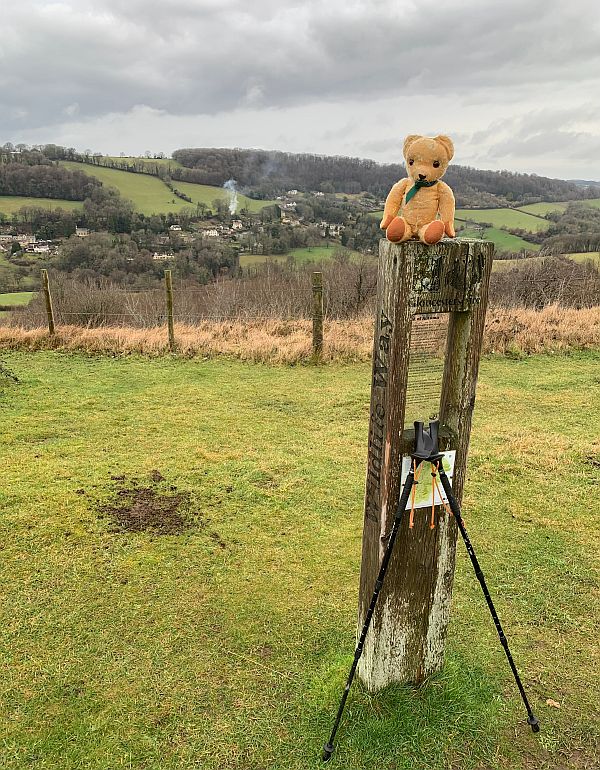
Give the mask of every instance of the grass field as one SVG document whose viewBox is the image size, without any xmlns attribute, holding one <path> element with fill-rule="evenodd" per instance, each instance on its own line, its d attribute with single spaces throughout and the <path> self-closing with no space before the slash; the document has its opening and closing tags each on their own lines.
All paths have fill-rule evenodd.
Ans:
<svg viewBox="0 0 600 770">
<path fill-rule="evenodd" d="M 27 305 L 30 301 L 34 294 L 34 292 L 12 292 L 10 293 L 0 293 L 0 305 L 11 306 L 18 306 Z"/>
<path fill-rule="evenodd" d="M 586 252 L 582 253 L 571 253 L 564 255 L 577 262 L 585 262 L 590 260 L 596 263 L 600 268 L 600 252 Z"/>
<path fill-rule="evenodd" d="M 3 365 L 20 378 L 20 385 L 5 378 L 1 393 L 3 477 L 0 498 L 2 513 L 0 688 L 0 766 L 5 770 L 104 770 L 121 767 L 133 770 L 316 770 L 353 652 L 360 553 L 370 371 L 370 364 L 279 367 L 220 360 L 118 358 L 2 352 Z M 465 518 L 542 728 L 539 738 L 530 733 L 495 631 L 462 547 L 459 554 L 445 671 L 417 690 L 397 686 L 372 697 L 357 686 L 351 693 L 331 768 L 394 770 L 572 770 L 596 766 L 598 631 L 594 602 L 599 534 L 597 495 L 599 447 L 587 417 L 600 409 L 597 381 L 600 354 L 483 360 L 465 499 Z M 177 535 L 117 531 L 101 507 L 120 499 L 136 483 L 159 494 L 178 495 L 192 526 Z"/>
<path fill-rule="evenodd" d="M 48 209 L 54 209 L 58 208 L 70 210 L 80 210 L 84 204 L 80 201 L 72 201 L 60 199 L 37 198 L 33 197 L 17 196 L 0 196 L 0 213 L 10 215 L 16 212 L 24 206 L 32 206 Z"/>
<path fill-rule="evenodd" d="M 228 193 L 221 188 L 174 181 L 175 187 L 193 199 L 192 204 L 175 196 L 159 178 L 145 174 L 139 174 L 75 162 L 65 161 L 60 163 L 71 170 L 79 170 L 96 177 L 104 184 L 117 188 L 122 196 L 132 201 L 139 212 L 148 215 L 160 213 L 178 212 L 186 208 L 193 208 L 198 201 L 210 206 L 216 198 L 228 200 Z M 238 208 L 246 207 L 253 211 L 257 211 L 264 207 L 273 203 L 272 201 L 255 201 L 241 195 L 238 198 Z"/>
<path fill-rule="evenodd" d="M 246 267 L 263 263 L 270 260 L 281 262 L 285 262 L 291 256 L 297 264 L 304 264 L 310 262 L 315 262 L 326 261 L 333 258 L 333 255 L 342 248 L 338 243 L 333 243 L 328 246 L 319 246 L 299 248 L 293 249 L 285 255 L 256 255 L 246 254 L 240 255 L 240 266 Z M 364 257 L 361 253 L 356 251 L 344 249 L 344 251 L 349 251 L 351 259 L 358 259 Z"/>
<path fill-rule="evenodd" d="M 539 202 L 541 203 L 529 204 L 518 207 L 518 210 L 539 216 L 544 216 L 549 213 L 558 211 L 561 212 L 567 209 L 568 203 L 566 202 Z"/>
<path fill-rule="evenodd" d="M 549 220 L 520 211 L 504 208 L 498 209 L 457 209 L 456 214 L 457 219 L 474 221 L 475 222 L 489 222 L 494 228 L 508 227 L 512 229 L 522 229 L 531 232 L 536 232 L 547 229 L 551 224 Z"/>
<path fill-rule="evenodd" d="M 211 186 L 182 182 L 178 180 L 174 180 L 173 184 L 178 190 L 192 198 L 194 203 L 203 203 L 212 208 L 213 202 L 216 198 L 228 200 L 229 196 L 222 188 Z M 265 207 L 274 204 L 276 201 L 266 200 L 255 200 L 238 193 L 238 201 L 237 212 L 245 208 L 254 213 L 259 211 Z"/>
<path fill-rule="evenodd" d="M 483 231 L 476 229 L 470 227 L 463 222 L 456 221 L 455 226 L 460 226 L 461 230 L 457 230 L 457 235 L 463 237 L 482 238 L 492 241 L 498 250 L 513 251 L 520 251 L 524 249 L 531 251 L 539 251 L 540 245 L 531 243 L 518 236 L 513 235 L 503 230 L 495 228 L 484 228 Z"/>
<path fill-rule="evenodd" d="M 35 292 L 12 292 L 10 293 L 0 293 L 0 307 L 15 307 L 27 305 L 33 296 Z M 10 311 L 0 309 L 0 317 L 8 315 Z M 5 265 L 0 257 L 0 267 Z M 0 271 L 0 281 L 2 277 Z"/>
</svg>

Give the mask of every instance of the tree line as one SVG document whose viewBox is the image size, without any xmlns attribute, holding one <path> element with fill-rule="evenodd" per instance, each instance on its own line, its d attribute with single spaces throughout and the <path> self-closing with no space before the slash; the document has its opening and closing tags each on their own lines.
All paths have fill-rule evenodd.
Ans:
<svg viewBox="0 0 600 770">
<path fill-rule="evenodd" d="M 39 164 L 31 165 L 23 163 L 12 162 L 0 164 L 0 195 L 9 196 L 21 196 L 54 199 L 61 199 L 83 201 L 102 185 L 99 180 L 80 171 L 73 171 L 53 165 Z"/>
<path fill-rule="evenodd" d="M 257 197 L 271 198 L 290 189 L 351 194 L 367 192 L 379 199 L 385 197 L 393 184 L 407 174 L 402 164 L 380 164 L 371 160 L 347 157 L 289 153 L 273 151 L 215 148 L 187 148 L 174 151 L 173 156 L 185 169 L 171 169 L 172 178 L 193 182 L 220 186 L 228 179 L 233 178 L 242 186 L 252 191 Z M 583 188 L 573 183 L 534 175 L 505 171 L 484 171 L 452 164 L 444 177 L 453 189 L 459 206 L 495 207 L 541 201 L 576 200 L 600 196 L 600 188 Z"/>
</svg>

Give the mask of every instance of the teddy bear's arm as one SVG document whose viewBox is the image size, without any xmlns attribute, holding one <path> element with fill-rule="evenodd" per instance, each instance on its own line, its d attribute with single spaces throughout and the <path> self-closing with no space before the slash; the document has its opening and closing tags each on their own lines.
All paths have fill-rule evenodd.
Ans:
<svg viewBox="0 0 600 770">
<path fill-rule="evenodd" d="M 446 235 L 453 238 L 455 235 L 454 223 L 455 209 L 455 199 L 451 188 L 445 183 L 440 181 L 438 189 L 439 191 L 439 211 L 441 220 L 444 223 Z"/>
<path fill-rule="evenodd" d="M 397 214 L 401 206 L 403 198 L 410 180 L 407 178 L 402 180 L 401 180 L 392 187 L 386 199 L 383 217 L 380 224 L 380 228 L 385 230 L 389 225 Z"/>
</svg>

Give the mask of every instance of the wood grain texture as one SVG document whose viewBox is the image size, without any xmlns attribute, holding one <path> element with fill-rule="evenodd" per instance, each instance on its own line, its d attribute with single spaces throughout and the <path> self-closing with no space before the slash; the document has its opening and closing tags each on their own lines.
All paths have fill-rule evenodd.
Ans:
<svg viewBox="0 0 600 770">
<path fill-rule="evenodd" d="M 493 250 L 491 243 L 457 238 L 429 247 L 413 240 L 397 245 L 381 241 L 372 377 L 371 400 L 358 627 L 362 627 L 400 493 L 400 458 L 410 445 L 410 436 L 404 425 L 412 320 L 416 313 L 451 311 L 440 404 L 443 427 L 443 449 L 457 449 L 455 472 L 458 495 L 462 493 Z M 415 515 L 414 528 L 410 530 L 408 514 L 403 519 L 394 551 L 357 672 L 369 690 L 374 691 L 392 682 L 419 682 L 442 666 L 450 608 L 456 548 L 456 525 L 439 509 L 434 530 L 425 511 Z M 424 467 L 421 483 L 431 483 L 428 466 Z"/>
</svg>

